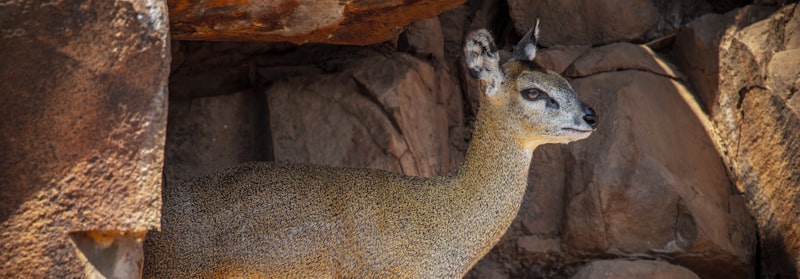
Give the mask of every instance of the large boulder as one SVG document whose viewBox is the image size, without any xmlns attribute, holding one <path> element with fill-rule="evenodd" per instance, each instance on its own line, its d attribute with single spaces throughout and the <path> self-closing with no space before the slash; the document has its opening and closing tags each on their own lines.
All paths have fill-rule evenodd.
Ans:
<svg viewBox="0 0 800 279">
<path fill-rule="evenodd" d="M 438 70 L 421 60 L 402 54 L 398 54 L 393 57 L 375 56 L 355 60 L 338 73 L 297 77 L 274 83 L 267 91 L 273 149 L 276 161 L 282 161 L 340 166 L 379 168 L 412 175 L 429 176 L 447 173 L 455 167 L 463 155 L 451 142 L 451 137 L 463 137 L 463 128 L 461 96 L 457 84 L 445 70 Z"/>
<path fill-rule="evenodd" d="M 651 55 L 629 70 L 595 73 L 573 80 L 574 87 L 607 121 L 602 123 L 597 135 L 585 141 L 577 142 L 571 152 L 577 164 L 567 195 L 564 231 L 562 235 L 565 245 L 577 251 L 604 253 L 645 253 L 673 259 L 703 276 L 724 274 L 731 277 L 743 277 L 752 274 L 751 264 L 755 235 L 751 219 L 745 207 L 743 198 L 733 191 L 724 168 L 693 103 L 690 91 L 678 81 L 671 66 L 655 55 Z M 617 50 L 600 48 L 592 50 L 613 57 L 615 52 L 633 53 L 632 48 L 610 45 Z M 587 53 L 572 65 L 582 65 L 581 59 L 593 59 L 593 54 Z"/>
<path fill-rule="evenodd" d="M 661 261 L 637 260 L 638 261 L 622 260 L 600 260 L 593 261 L 583 266 L 579 267 L 577 271 L 570 279 L 669 279 L 699 279 L 698 275 L 683 267 L 674 265 Z"/>
<path fill-rule="evenodd" d="M 170 56 L 165 2 L 159 1 L 90 1 L 7 2 L 3 4 L 0 47 L 4 53 L 0 66 L 0 109 L 4 114 L 0 127 L 0 244 L 0 278 L 70 278 L 99 276 L 125 278 L 141 277 L 142 252 L 141 241 L 147 231 L 160 228 L 161 187 L 167 99 L 167 80 Z"/>
<path fill-rule="evenodd" d="M 347 1 L 327 0 L 323 1 L 311 0 L 248 1 L 193 1 L 169 0 L 170 26 L 173 38 L 182 40 L 241 41 L 256 41 L 269 42 L 284 41 L 300 44 L 315 42 L 356 45 L 368 45 L 393 39 L 401 32 L 402 28 L 417 20 L 434 17 L 446 10 L 451 9 L 463 3 L 465 0 L 431 1 Z"/>
<path fill-rule="evenodd" d="M 170 79 L 171 106 L 168 132 L 166 177 L 176 183 L 243 162 L 268 160 L 338 166 L 380 168 L 408 174 L 429 176 L 449 172 L 461 162 L 466 145 L 464 140 L 467 134 L 459 82 L 444 58 L 444 40 L 438 18 L 415 22 L 401 37 L 396 51 L 388 53 L 384 45 L 364 47 L 311 44 L 296 46 L 279 43 L 179 42 Z"/>
</svg>

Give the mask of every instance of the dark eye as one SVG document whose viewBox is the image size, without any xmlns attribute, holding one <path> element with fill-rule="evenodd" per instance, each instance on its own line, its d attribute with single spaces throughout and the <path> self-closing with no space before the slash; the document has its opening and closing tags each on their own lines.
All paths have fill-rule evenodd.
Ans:
<svg viewBox="0 0 800 279">
<path fill-rule="evenodd" d="M 538 89 L 534 88 L 529 88 L 531 89 L 526 89 L 522 90 L 521 95 L 522 93 L 523 98 L 529 101 L 540 100 L 544 100 L 546 103 L 546 107 L 553 109 L 559 109 L 559 105 L 558 102 L 547 94 Z"/>
<path fill-rule="evenodd" d="M 531 101 L 536 100 L 545 94 L 539 90 L 534 88 L 530 88 L 532 89 L 524 89 L 521 93 L 524 99 Z"/>
<path fill-rule="evenodd" d="M 559 106 L 558 102 L 551 97 L 548 96 L 548 101 L 547 99 L 546 107 L 553 109 L 559 109 L 560 106 Z"/>
</svg>

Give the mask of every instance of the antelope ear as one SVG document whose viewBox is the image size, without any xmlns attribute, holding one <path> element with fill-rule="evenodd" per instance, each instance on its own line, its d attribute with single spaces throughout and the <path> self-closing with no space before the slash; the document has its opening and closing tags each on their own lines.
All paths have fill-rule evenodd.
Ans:
<svg viewBox="0 0 800 279">
<path fill-rule="evenodd" d="M 533 61 L 536 55 L 537 48 L 536 44 L 538 40 L 539 28 L 539 19 L 537 19 L 535 25 L 518 43 L 512 56 L 512 59 L 516 60 L 527 61 Z"/>
<path fill-rule="evenodd" d="M 499 66 L 499 56 L 491 34 L 484 29 L 480 29 L 469 34 L 465 43 L 464 50 L 466 65 L 471 75 L 484 83 L 486 88 L 485 91 L 486 96 L 494 96 L 503 80 L 504 75 Z"/>
</svg>

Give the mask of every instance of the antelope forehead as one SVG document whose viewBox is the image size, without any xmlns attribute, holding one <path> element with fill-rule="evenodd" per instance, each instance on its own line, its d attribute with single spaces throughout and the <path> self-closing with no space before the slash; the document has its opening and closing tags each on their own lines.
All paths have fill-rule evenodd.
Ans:
<svg viewBox="0 0 800 279">
<path fill-rule="evenodd" d="M 564 79 L 553 73 L 550 73 L 538 71 L 528 71 L 521 74 L 517 81 L 517 87 L 520 89 L 533 88 L 537 88 L 551 94 L 558 90 L 570 88 L 568 84 Z"/>
</svg>

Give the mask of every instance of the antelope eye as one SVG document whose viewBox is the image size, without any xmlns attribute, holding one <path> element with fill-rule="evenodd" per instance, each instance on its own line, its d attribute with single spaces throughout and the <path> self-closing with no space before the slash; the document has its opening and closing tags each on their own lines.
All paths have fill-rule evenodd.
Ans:
<svg viewBox="0 0 800 279">
<path fill-rule="evenodd" d="M 560 107 L 557 101 L 554 99 L 550 97 L 549 96 L 546 105 L 546 107 L 553 109 L 559 109 Z"/>
<path fill-rule="evenodd" d="M 538 89 L 532 88 L 531 88 L 529 89 L 523 89 L 521 93 L 523 98 L 529 101 L 532 101 L 537 99 L 544 95 L 545 94 Z"/>
</svg>

